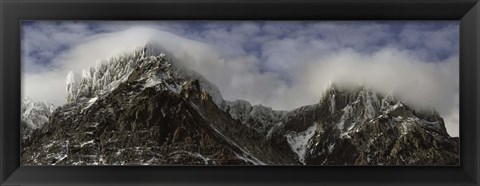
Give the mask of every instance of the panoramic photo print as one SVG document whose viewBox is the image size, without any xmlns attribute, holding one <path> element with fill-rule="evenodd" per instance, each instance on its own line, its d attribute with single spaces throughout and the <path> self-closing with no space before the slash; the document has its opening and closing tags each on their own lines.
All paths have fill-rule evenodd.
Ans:
<svg viewBox="0 0 480 186">
<path fill-rule="evenodd" d="M 459 21 L 21 21 L 22 102 L 21 107 L 21 165 L 267 165 L 304 166 L 436 166 L 459 165 Z"/>
</svg>

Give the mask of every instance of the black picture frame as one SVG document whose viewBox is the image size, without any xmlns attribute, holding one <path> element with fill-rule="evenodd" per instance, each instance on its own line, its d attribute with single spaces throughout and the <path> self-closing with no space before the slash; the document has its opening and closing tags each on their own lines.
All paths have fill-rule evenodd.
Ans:
<svg viewBox="0 0 480 186">
<path fill-rule="evenodd" d="M 480 4 L 478 0 L 391 0 L 387 1 L 375 0 L 281 0 L 148 0 L 112 0 L 0 0 L 0 57 L 0 185 L 174 185 L 339 185 L 478 185 L 480 181 L 480 126 L 479 122 L 480 56 Z M 370 167 L 362 166 L 351 167 L 291 166 L 221 166 L 217 167 L 191 166 L 20 166 L 19 132 L 21 91 L 20 86 L 20 20 L 259 20 L 264 20 L 458 20 L 460 24 L 460 147 L 461 153 L 460 166 L 411 166 L 407 167 L 391 166 Z"/>
</svg>

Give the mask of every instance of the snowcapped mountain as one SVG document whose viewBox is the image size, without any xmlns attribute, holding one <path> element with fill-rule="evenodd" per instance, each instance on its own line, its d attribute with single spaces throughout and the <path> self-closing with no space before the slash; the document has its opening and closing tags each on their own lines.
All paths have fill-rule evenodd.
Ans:
<svg viewBox="0 0 480 186">
<path fill-rule="evenodd" d="M 299 160 L 304 160 L 304 164 L 339 165 L 419 165 L 458 164 L 458 146 L 457 139 L 452 138 L 447 134 L 443 119 L 435 111 L 416 111 L 400 102 L 390 95 L 384 96 L 376 93 L 372 90 L 364 87 L 344 90 L 332 86 L 317 105 L 312 108 L 316 114 L 315 120 L 306 130 L 302 123 L 302 130 L 307 131 L 302 142 L 307 144 L 299 147 L 294 143 L 289 143 L 293 150 L 299 152 Z M 312 127 L 316 128 L 314 134 L 311 133 Z M 291 126 L 300 125 L 296 123 L 290 123 Z M 291 136 L 287 132 L 287 138 Z"/>
<path fill-rule="evenodd" d="M 21 160 L 23 164 L 36 165 L 95 165 L 99 164 L 130 165 L 144 164 L 153 165 L 240 165 L 244 164 L 263 165 L 345 165 L 443 165 L 458 164 L 458 140 L 448 136 L 442 119 L 436 112 L 418 112 L 396 100 L 393 96 L 383 96 L 367 88 L 342 89 L 332 86 L 318 103 L 301 107 L 290 111 L 278 111 L 262 105 L 252 105 L 246 100 L 225 101 L 218 88 L 199 74 L 178 63 L 160 45 L 149 43 L 142 49 L 99 64 L 80 73 L 70 72 L 67 78 L 67 103 L 51 113 L 50 119 L 38 119 L 45 124 L 28 144 L 24 145 Z"/>
<path fill-rule="evenodd" d="M 40 102 L 36 102 L 27 97 L 27 98 L 23 99 L 21 104 L 21 127 L 22 139 L 25 140 L 29 138 L 33 131 L 42 127 L 46 123 L 47 123 L 50 116 L 54 112 L 55 107 L 52 103 Z"/>
</svg>

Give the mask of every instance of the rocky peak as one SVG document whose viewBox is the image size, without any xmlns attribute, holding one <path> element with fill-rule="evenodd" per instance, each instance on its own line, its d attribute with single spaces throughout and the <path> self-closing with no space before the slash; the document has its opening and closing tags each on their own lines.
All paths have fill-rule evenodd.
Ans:
<svg viewBox="0 0 480 186">
<path fill-rule="evenodd" d="M 299 159 L 304 160 L 308 164 L 338 164 L 342 162 L 348 164 L 371 164 L 375 165 L 390 164 L 428 164 L 434 162 L 443 162 L 454 163 L 458 161 L 458 157 L 448 153 L 458 151 L 458 144 L 447 134 L 443 119 L 433 110 L 416 110 L 406 105 L 390 94 L 385 95 L 363 86 L 345 88 L 333 85 L 327 89 L 319 104 L 315 106 L 310 107 L 314 116 L 309 117 L 310 129 L 305 127 L 293 134 L 287 132 L 289 139 L 295 134 L 308 133 L 289 143 L 293 150 L 299 153 Z M 436 154 L 437 160 L 425 160 L 433 150 Z M 442 149 L 425 145 L 427 143 L 442 144 Z M 284 128 L 292 128 L 292 125 L 306 125 L 302 122 L 290 123 Z M 337 157 L 352 157 L 348 160 Z M 314 135 L 310 130 L 315 126 Z M 412 154 L 405 151 L 416 151 Z M 299 147 L 299 142 L 305 145 Z M 295 114 L 292 118 L 299 118 Z M 353 157 L 347 154 L 356 154 Z M 377 154 L 385 154 L 380 156 Z"/>
<path fill-rule="evenodd" d="M 79 73 L 71 71 L 67 77 L 67 95 L 66 99 L 67 103 L 70 103 L 95 97 L 115 89 L 120 83 L 126 81 L 128 77 L 136 68 L 149 62 L 155 62 L 156 55 L 149 58 L 145 58 L 145 50 L 141 49 L 136 51 L 132 54 L 127 54 L 104 61 L 100 62 L 96 67 L 91 67 L 82 71 L 81 76 Z M 162 58 L 160 55 L 158 58 Z"/>
<path fill-rule="evenodd" d="M 52 103 L 42 102 L 37 102 L 32 100 L 32 99 L 28 97 L 22 100 L 21 109 L 21 121 L 22 139 L 24 140 L 28 138 L 34 130 L 38 129 L 44 126 L 44 124 L 48 122 L 51 115 L 56 107 Z"/>
<path fill-rule="evenodd" d="M 24 99 L 23 98 L 21 107 L 22 121 L 26 122 L 29 128 L 35 129 L 36 128 L 40 128 L 47 120 L 48 122 L 48 116 L 53 112 L 56 107 L 52 103 L 48 103 L 44 101 L 42 102 L 33 101 L 31 98 L 28 97 Z"/>
<path fill-rule="evenodd" d="M 343 87 L 332 84 L 327 90 L 320 102 L 320 107 L 323 111 L 322 117 L 325 122 L 336 123 L 338 128 L 342 131 L 346 132 L 352 129 L 357 125 L 372 119 L 388 115 L 389 117 L 410 118 L 416 118 L 430 122 L 436 122 L 438 126 L 438 130 L 442 133 L 446 133 L 443 121 L 437 112 L 429 110 L 422 111 L 420 110 L 416 111 L 398 100 L 393 94 L 383 94 L 379 93 L 373 89 L 364 86 L 350 87 Z"/>
<path fill-rule="evenodd" d="M 171 63 L 177 59 L 166 54 L 171 54 L 166 51 L 158 44 L 150 42 L 144 47 L 137 50 L 132 53 L 109 59 L 100 63 L 95 67 L 83 70 L 81 74 L 76 72 L 71 71 L 67 77 L 67 88 L 66 86 L 67 95 L 66 99 L 67 103 L 71 103 L 79 101 L 85 101 L 114 90 L 121 83 L 127 81 L 131 81 L 135 79 L 144 81 L 146 87 L 154 86 L 158 84 L 163 84 L 165 88 L 173 91 L 179 93 L 181 84 L 186 81 L 198 80 L 201 88 L 209 93 L 216 104 L 219 105 L 223 103 L 223 98 L 218 88 L 207 80 L 201 75 L 189 69 L 178 63 Z"/>
<path fill-rule="evenodd" d="M 331 87 L 327 89 L 320 102 L 323 105 L 329 105 L 328 108 L 331 114 L 335 114 L 343 109 L 350 104 L 355 104 L 362 105 L 365 109 L 366 112 L 364 113 L 366 117 L 370 117 L 374 115 L 378 112 L 382 105 L 383 97 L 378 93 L 372 89 L 363 86 L 351 87 L 341 87 L 336 85 L 332 85 Z M 392 102 L 389 100 L 384 100 L 389 104 Z"/>
</svg>

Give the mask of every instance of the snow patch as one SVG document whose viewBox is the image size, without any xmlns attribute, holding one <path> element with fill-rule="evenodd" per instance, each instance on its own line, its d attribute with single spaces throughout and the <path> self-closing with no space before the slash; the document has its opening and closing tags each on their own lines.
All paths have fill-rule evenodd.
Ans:
<svg viewBox="0 0 480 186">
<path fill-rule="evenodd" d="M 317 127 L 317 123 L 314 123 L 314 124 L 304 131 L 300 132 L 296 132 L 290 131 L 285 135 L 288 143 L 293 152 L 297 154 L 300 161 L 305 164 L 304 160 L 309 140 L 312 138 L 315 133 L 315 131 Z"/>
<path fill-rule="evenodd" d="M 408 123 L 406 122 L 402 122 L 401 125 L 401 133 L 402 135 L 406 135 L 408 132 Z"/>
<path fill-rule="evenodd" d="M 150 77 L 152 78 L 148 78 L 144 86 L 145 87 L 152 87 L 161 83 L 162 83 L 163 80 L 162 80 L 157 77 Z"/>
<path fill-rule="evenodd" d="M 351 116 L 353 111 L 353 107 L 350 105 L 348 105 L 342 109 L 343 113 L 340 119 L 340 121 L 341 122 L 337 123 L 338 130 L 339 128 L 342 132 L 343 131 L 345 123 L 346 120 Z"/>
<path fill-rule="evenodd" d="M 331 143 L 328 147 L 329 154 L 330 153 L 333 151 L 335 144 L 334 142 L 332 145 Z"/>
<path fill-rule="evenodd" d="M 364 119 L 367 119 L 372 118 L 375 116 L 376 112 L 375 113 L 374 103 L 378 103 L 379 102 L 377 97 L 376 94 L 370 91 L 362 91 L 363 98 L 364 102 L 365 110 L 364 115 Z"/>
<path fill-rule="evenodd" d="M 210 160 L 211 162 L 211 159 L 199 153 L 195 153 L 187 152 L 189 155 L 199 158 L 203 160 L 205 165 L 208 165 L 209 163 Z"/>
<path fill-rule="evenodd" d="M 91 144 L 95 143 L 94 142 L 94 140 L 89 140 L 91 141 L 87 141 L 80 144 L 80 146 L 81 148 L 86 145 Z"/>
<path fill-rule="evenodd" d="M 88 103 L 93 104 L 95 102 L 97 102 L 95 101 L 99 98 L 97 97 L 93 97 L 95 98 L 91 98 L 88 102 Z"/>
<path fill-rule="evenodd" d="M 335 105 L 336 107 L 335 103 L 336 105 L 335 98 L 335 94 L 333 94 L 330 98 L 330 113 L 333 114 L 335 113 Z"/>
<path fill-rule="evenodd" d="M 54 159 L 57 159 L 57 161 L 51 165 L 55 165 L 63 160 L 69 156 L 67 154 L 63 154 L 59 156 Z"/>
</svg>

